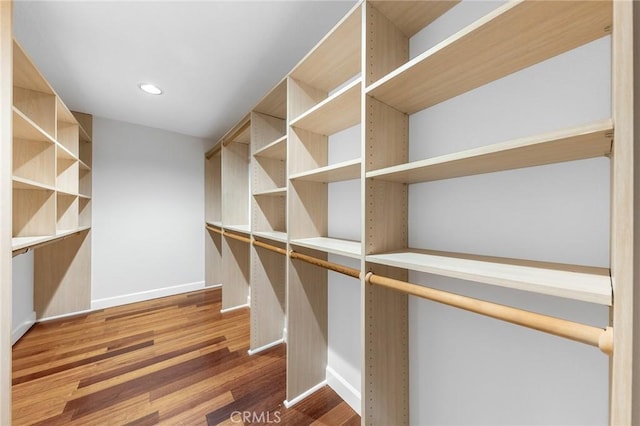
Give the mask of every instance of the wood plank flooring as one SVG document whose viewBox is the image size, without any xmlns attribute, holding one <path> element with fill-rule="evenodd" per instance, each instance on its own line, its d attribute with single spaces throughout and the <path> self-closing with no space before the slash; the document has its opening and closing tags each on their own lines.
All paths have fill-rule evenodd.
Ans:
<svg viewBox="0 0 640 426">
<path fill-rule="evenodd" d="M 249 309 L 243 309 L 220 314 L 221 289 L 212 289 L 97 311 L 73 317 L 37 324 L 13 347 L 13 425 L 20 425 L 202 425 L 273 424 L 298 425 L 360 425 L 360 417 L 327 386 L 289 410 L 284 407 L 286 375 L 285 346 L 280 345 L 255 356 L 247 355 L 249 340 Z"/>
</svg>

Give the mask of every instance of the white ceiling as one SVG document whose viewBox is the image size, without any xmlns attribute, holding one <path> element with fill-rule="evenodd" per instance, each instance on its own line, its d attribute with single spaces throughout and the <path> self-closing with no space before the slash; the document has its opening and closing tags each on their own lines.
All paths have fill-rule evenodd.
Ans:
<svg viewBox="0 0 640 426">
<path fill-rule="evenodd" d="M 86 1 L 23 1 L 14 2 L 14 35 L 41 71 L 71 109 L 109 118 L 140 124 L 204 138 L 217 139 L 235 123 L 305 55 L 340 19 L 354 4 L 354 0 L 334 1 Z M 166 92 L 161 96 L 147 95 L 138 89 L 137 84 L 146 81 L 156 83 Z"/>
</svg>

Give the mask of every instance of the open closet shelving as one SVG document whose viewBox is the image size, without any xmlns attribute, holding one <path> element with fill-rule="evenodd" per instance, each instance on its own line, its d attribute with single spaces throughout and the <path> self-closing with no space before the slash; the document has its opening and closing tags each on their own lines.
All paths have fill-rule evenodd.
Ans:
<svg viewBox="0 0 640 426">
<path fill-rule="evenodd" d="M 611 358 L 611 424 L 628 424 L 636 396 L 629 390 L 634 380 L 627 370 L 634 353 L 629 344 L 635 331 L 625 319 L 638 308 L 632 298 L 634 282 L 632 227 L 633 160 L 632 71 L 630 40 L 634 32 L 631 2 L 593 1 L 551 2 L 509 1 L 411 59 L 409 39 L 457 5 L 458 1 L 418 2 L 360 1 L 238 125 L 207 156 L 207 222 L 211 238 L 223 239 L 226 232 L 243 233 L 245 241 L 234 240 L 243 256 L 251 245 L 251 264 L 243 260 L 242 292 L 235 304 L 243 303 L 251 270 L 252 351 L 287 340 L 287 404 L 295 403 L 325 382 L 327 361 L 327 270 L 321 266 L 359 278 L 362 291 L 362 335 L 353 338 L 363 342 L 361 406 L 363 424 L 405 424 L 409 423 L 408 294 L 419 295 L 420 291 L 400 291 L 368 273 L 407 283 L 410 271 L 426 273 L 608 306 L 611 311 L 611 325 L 614 349 Z M 588 159 L 608 156 L 612 168 L 610 268 L 438 251 L 428 247 L 409 247 L 409 189 L 411 185 Z M 612 118 L 410 161 L 410 116 L 426 109 L 591 42 L 611 34 L 613 53 L 611 71 L 613 77 Z M 328 234 L 329 184 L 359 179 L 362 196 L 357 214 L 362 225 L 361 241 L 344 240 Z M 331 139 L 356 125 L 362 148 L 359 157 L 330 162 Z M 235 265 L 233 278 L 225 259 L 235 254 L 208 250 L 206 267 L 224 283 L 241 275 Z M 51 171 L 41 176 L 24 175 L 17 186 L 40 185 L 43 193 L 55 192 Z M 360 260 L 362 272 L 326 261 L 329 254 Z M 37 138 L 43 157 L 55 155 L 52 143 L 46 136 Z"/>
<path fill-rule="evenodd" d="M 90 115 L 70 111 L 40 73 L 18 43 L 14 41 L 13 46 L 13 230 L 12 247 L 14 256 L 35 249 L 34 305 L 38 319 L 86 310 L 90 307 L 90 269 L 91 185 L 91 145 L 92 119 Z"/>
</svg>

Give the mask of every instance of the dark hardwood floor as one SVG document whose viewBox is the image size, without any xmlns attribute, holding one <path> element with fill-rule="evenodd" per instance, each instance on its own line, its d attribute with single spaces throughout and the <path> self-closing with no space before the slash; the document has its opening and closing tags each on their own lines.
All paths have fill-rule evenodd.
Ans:
<svg viewBox="0 0 640 426">
<path fill-rule="evenodd" d="M 284 408 L 286 372 L 285 363 L 285 345 L 280 345 L 255 356 L 247 355 L 249 340 L 249 310 L 245 309 L 220 314 L 221 290 L 212 289 L 92 312 L 88 314 L 37 324 L 13 347 L 13 425 L 68 425 L 213 425 L 217 424 L 360 425 L 360 417 L 327 386 L 291 409 Z"/>
</svg>

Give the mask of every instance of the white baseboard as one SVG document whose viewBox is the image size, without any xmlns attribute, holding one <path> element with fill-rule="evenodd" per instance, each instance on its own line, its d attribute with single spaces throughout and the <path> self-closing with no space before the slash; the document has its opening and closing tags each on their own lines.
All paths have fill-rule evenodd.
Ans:
<svg viewBox="0 0 640 426">
<path fill-rule="evenodd" d="M 199 281 L 201 282 L 190 283 L 146 291 L 106 298 L 93 300 L 91 303 L 92 310 L 101 309 L 143 301 L 194 291 L 205 289 L 204 281 Z"/>
<path fill-rule="evenodd" d="M 240 309 L 245 308 L 249 308 L 249 304 L 242 304 L 244 305 L 240 305 L 228 308 L 222 309 L 221 308 L 220 313 L 225 313 Z"/>
<path fill-rule="evenodd" d="M 33 311 L 26 320 L 12 330 L 12 338 L 11 343 L 12 347 L 36 322 L 36 313 L 37 312 Z"/>
<path fill-rule="evenodd" d="M 40 318 L 40 319 L 37 321 L 42 322 L 59 319 L 83 314 L 92 312 L 96 309 L 92 308 L 91 309 L 76 311 L 69 313 Z"/>
<path fill-rule="evenodd" d="M 216 284 L 208 285 L 205 284 L 204 288 L 207 289 L 221 288 L 222 286 L 222 284 L 220 283 Z"/>
<path fill-rule="evenodd" d="M 283 402 L 285 407 L 289 408 L 300 402 L 312 394 L 326 385 L 328 381 L 324 380 L 298 396 L 290 401 L 286 400 Z"/>
<path fill-rule="evenodd" d="M 247 353 L 251 356 L 264 351 L 278 345 L 283 343 L 285 341 L 282 339 L 280 339 L 265 345 L 253 350 L 249 349 Z"/>
<path fill-rule="evenodd" d="M 327 366 L 326 371 L 326 382 L 343 400 L 349 404 L 354 411 L 361 415 L 361 393 L 356 389 L 331 367 Z"/>
</svg>

